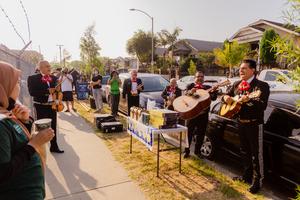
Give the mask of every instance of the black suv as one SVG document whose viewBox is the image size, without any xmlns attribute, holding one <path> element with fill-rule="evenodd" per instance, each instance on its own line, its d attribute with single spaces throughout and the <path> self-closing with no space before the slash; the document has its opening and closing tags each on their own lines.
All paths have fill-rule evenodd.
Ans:
<svg viewBox="0 0 300 200">
<path fill-rule="evenodd" d="M 264 117 L 264 133 L 263 137 L 264 147 L 264 160 L 265 170 L 293 184 L 300 185 L 300 112 L 296 105 L 297 100 L 300 100 L 300 94 L 296 93 L 281 92 L 279 93 L 271 93 L 266 111 Z M 210 120 L 202 148 L 200 149 L 203 156 L 209 159 L 213 159 L 216 154 L 220 154 L 224 151 L 229 152 L 230 154 L 240 158 L 240 144 L 238 130 L 239 125 L 235 119 L 230 119 L 220 116 L 219 113 L 222 103 L 219 99 L 211 107 Z"/>
</svg>

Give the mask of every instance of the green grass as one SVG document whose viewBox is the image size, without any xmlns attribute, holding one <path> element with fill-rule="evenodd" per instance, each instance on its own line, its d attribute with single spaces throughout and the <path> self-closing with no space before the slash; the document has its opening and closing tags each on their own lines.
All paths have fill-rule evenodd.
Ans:
<svg viewBox="0 0 300 200">
<path fill-rule="evenodd" d="M 182 175 L 178 171 L 178 151 L 174 150 L 161 153 L 160 172 L 160 177 L 156 178 L 156 146 L 154 145 L 153 151 L 148 151 L 146 147 L 135 139 L 133 139 L 133 150 L 132 154 L 129 154 L 129 136 L 125 131 L 122 133 L 101 133 L 99 130 L 95 129 L 97 136 L 103 140 L 112 153 L 116 160 L 120 162 L 124 168 L 128 171 L 129 176 L 137 183 L 150 200 L 166 200 L 175 200 L 196 199 L 207 200 L 248 199 L 264 199 L 263 195 L 253 195 L 247 192 L 248 185 L 238 182 L 233 182 L 230 178 L 214 169 L 198 158 L 193 157 L 182 160 Z M 88 112 L 78 104 L 76 104 L 79 114 L 88 122 L 93 124 L 93 111 Z M 126 128 L 126 118 L 120 118 L 120 120 Z M 108 113 L 110 112 L 109 108 L 105 105 L 104 112 Z M 167 148 L 169 145 L 162 142 L 162 148 Z"/>
</svg>

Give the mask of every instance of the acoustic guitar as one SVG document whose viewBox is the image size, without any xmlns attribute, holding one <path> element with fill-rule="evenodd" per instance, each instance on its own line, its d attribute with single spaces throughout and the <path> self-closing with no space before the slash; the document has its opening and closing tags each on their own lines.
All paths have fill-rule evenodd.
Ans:
<svg viewBox="0 0 300 200">
<path fill-rule="evenodd" d="M 202 111 L 209 107 L 211 102 L 210 95 L 209 93 L 215 91 L 217 88 L 225 86 L 230 85 L 230 81 L 226 79 L 226 81 L 220 83 L 216 85 L 212 88 L 207 90 L 199 89 L 193 94 L 189 93 L 186 94 L 177 98 L 173 101 L 173 104 L 174 110 L 180 113 L 180 118 L 184 120 L 186 120 L 194 118 L 199 115 Z"/>
<path fill-rule="evenodd" d="M 227 118 L 233 118 L 240 110 L 243 103 L 244 102 L 241 102 L 239 97 L 238 95 L 234 97 L 233 98 L 233 102 L 230 104 L 225 103 L 221 106 L 220 115 Z M 257 91 L 252 92 L 246 96 L 250 97 L 248 98 L 251 99 L 255 99 L 260 97 L 261 93 L 261 91 L 259 90 L 255 90 Z"/>
</svg>

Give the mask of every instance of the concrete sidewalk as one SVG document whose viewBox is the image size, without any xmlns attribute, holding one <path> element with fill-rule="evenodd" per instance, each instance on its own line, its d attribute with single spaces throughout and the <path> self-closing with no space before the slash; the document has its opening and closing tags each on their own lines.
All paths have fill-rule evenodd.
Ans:
<svg viewBox="0 0 300 200">
<path fill-rule="evenodd" d="M 118 199 L 127 200 L 141 200 L 146 199 L 144 195 L 140 190 L 136 184 L 131 181 L 126 172 L 114 159 L 111 153 L 102 140 L 95 135 L 91 126 L 75 113 L 60 113 L 58 117 L 58 125 L 59 129 L 58 142 L 61 149 L 65 150 L 65 154 L 52 154 L 48 152 L 47 157 L 46 182 L 46 199 L 73 200 L 120 200 Z"/>
</svg>

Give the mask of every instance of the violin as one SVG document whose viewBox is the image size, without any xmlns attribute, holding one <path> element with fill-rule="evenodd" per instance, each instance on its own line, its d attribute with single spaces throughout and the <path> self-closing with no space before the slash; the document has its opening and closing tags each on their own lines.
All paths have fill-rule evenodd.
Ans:
<svg viewBox="0 0 300 200">
<path fill-rule="evenodd" d="M 57 111 L 58 112 L 62 112 L 64 109 L 64 105 L 62 101 L 63 95 L 62 91 L 61 90 L 61 86 L 62 82 L 60 80 L 58 84 L 55 88 L 54 92 L 51 93 L 53 99 L 52 108 L 52 109 Z"/>
</svg>

